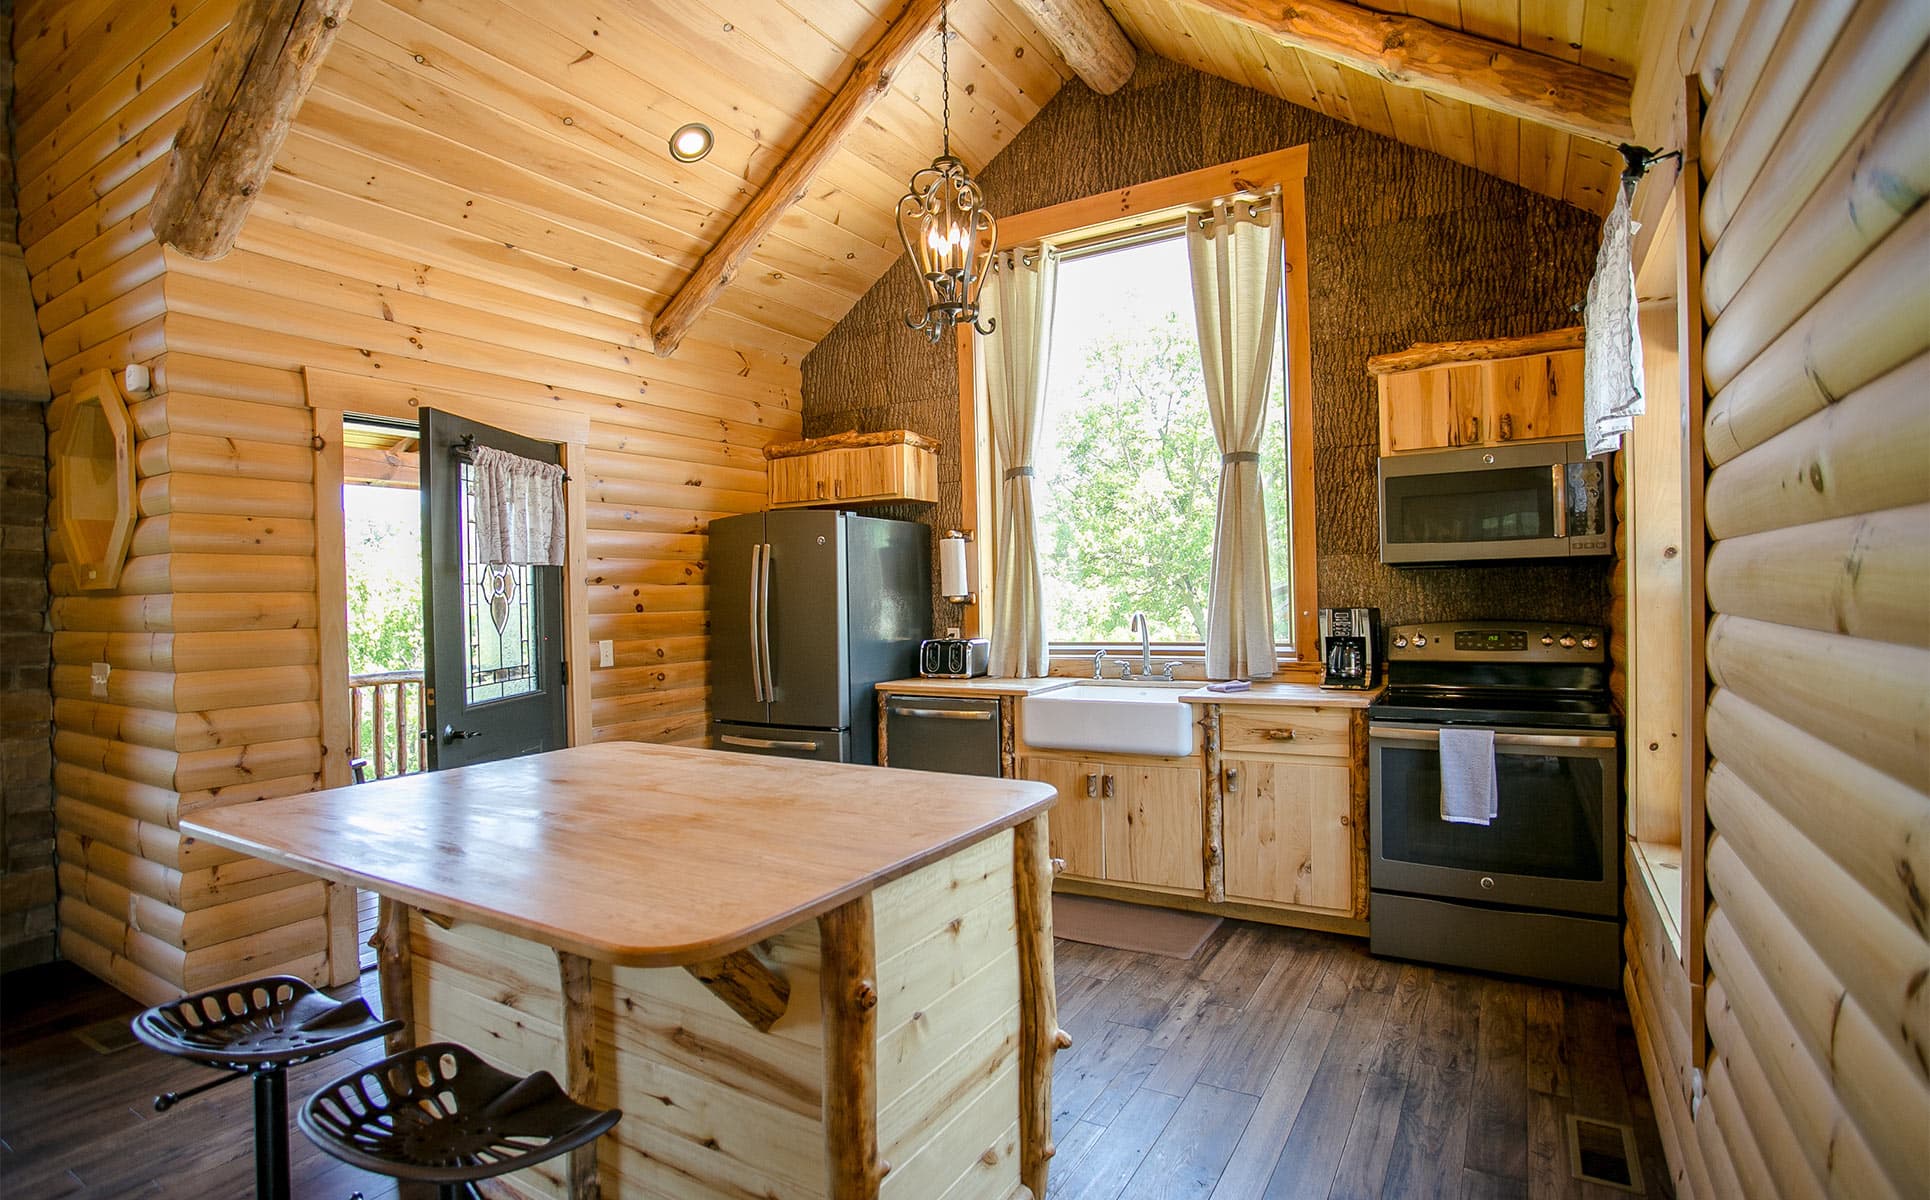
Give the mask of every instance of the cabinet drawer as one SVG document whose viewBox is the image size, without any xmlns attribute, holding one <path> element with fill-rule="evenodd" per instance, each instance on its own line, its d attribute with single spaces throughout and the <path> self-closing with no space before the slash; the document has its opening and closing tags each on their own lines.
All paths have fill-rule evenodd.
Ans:
<svg viewBox="0 0 1930 1200">
<path fill-rule="evenodd" d="M 1343 708 L 1255 708 L 1222 708 L 1220 739 L 1222 753 L 1269 753 L 1345 757 L 1350 754 L 1349 730 L 1352 710 Z"/>
</svg>

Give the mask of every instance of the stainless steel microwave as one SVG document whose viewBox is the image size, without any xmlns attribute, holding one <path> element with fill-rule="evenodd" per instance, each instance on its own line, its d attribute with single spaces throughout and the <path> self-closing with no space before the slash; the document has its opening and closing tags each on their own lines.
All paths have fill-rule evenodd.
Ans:
<svg viewBox="0 0 1930 1200">
<path fill-rule="evenodd" d="M 1434 564 L 1467 561 L 1610 555 L 1613 543 L 1611 476 L 1607 458 L 1588 459 L 1582 441 L 1493 446 L 1383 457 L 1379 460 L 1381 560 L 1390 564 Z"/>
</svg>

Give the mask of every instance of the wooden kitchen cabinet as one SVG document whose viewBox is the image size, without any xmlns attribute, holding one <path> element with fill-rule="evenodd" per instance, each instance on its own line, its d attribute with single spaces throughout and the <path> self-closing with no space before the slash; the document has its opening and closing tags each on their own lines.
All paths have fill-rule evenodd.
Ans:
<svg viewBox="0 0 1930 1200">
<path fill-rule="evenodd" d="M 1286 904 L 1351 913 L 1353 902 L 1354 835 L 1351 816 L 1351 772 L 1345 761 L 1227 757 L 1221 763 L 1225 826 L 1225 887 L 1228 900 Z"/>
<path fill-rule="evenodd" d="M 901 430 L 870 434 L 847 434 L 768 446 L 769 508 L 780 508 L 904 501 L 936 501 L 936 442 L 909 431 Z"/>
<path fill-rule="evenodd" d="M 1583 355 L 1579 329 L 1529 337 L 1430 345 L 1369 359 L 1368 368 L 1378 381 L 1382 455 L 1452 448 L 1571 438 L 1581 436 Z"/>
<path fill-rule="evenodd" d="M 1091 759 L 1070 759 L 1029 755 L 1022 760 L 1021 777 L 1054 785 L 1061 795 L 1048 823 L 1052 856 L 1065 860 L 1064 875 L 1100 881 L 1200 893 L 1204 890 L 1202 791 L 1202 773 L 1197 767 Z"/>
</svg>

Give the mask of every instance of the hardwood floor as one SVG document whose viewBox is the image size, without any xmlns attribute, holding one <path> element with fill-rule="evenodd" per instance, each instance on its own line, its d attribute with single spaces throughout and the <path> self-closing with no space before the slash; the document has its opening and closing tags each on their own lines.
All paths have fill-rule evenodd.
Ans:
<svg viewBox="0 0 1930 1200">
<path fill-rule="evenodd" d="M 1077 1040 L 1057 1061 L 1051 1200 L 1408 1196 L 1609 1198 L 1628 1194 L 1571 1178 L 1566 1140 L 1568 1113 L 1635 1126 L 1649 1197 L 1667 1196 L 1666 1174 L 1625 1011 L 1617 996 L 1374 959 L 1358 939 L 1228 922 L 1188 961 L 1060 941 L 1056 958 L 1062 1024 Z M 135 1004 L 68 964 L 56 964 L 0 978 L 0 1193 L 8 1197 L 243 1197 L 252 1194 L 251 1102 L 245 1082 L 194 1098 L 165 1114 L 153 1113 L 152 1095 L 210 1079 L 204 1070 L 134 1045 L 101 1053 L 82 1038 L 121 1044 Z M 359 1188 L 367 1200 L 408 1199 L 393 1183 L 334 1162 L 293 1132 L 290 1141 L 295 1196 L 343 1200 Z M 340 1056 L 291 1071 L 291 1105 L 350 1064 Z M 369 1045 L 351 1053 L 363 1063 L 381 1055 Z"/>
</svg>

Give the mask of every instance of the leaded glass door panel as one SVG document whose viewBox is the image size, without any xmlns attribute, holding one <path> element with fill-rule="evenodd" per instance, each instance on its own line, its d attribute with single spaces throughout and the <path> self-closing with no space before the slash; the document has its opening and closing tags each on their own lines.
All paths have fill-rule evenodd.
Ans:
<svg viewBox="0 0 1930 1200">
<path fill-rule="evenodd" d="M 421 412 L 421 481 L 426 654 L 425 733 L 428 769 L 441 769 L 561 748 L 567 744 L 562 571 L 561 567 L 483 564 L 475 553 L 473 471 L 469 459 L 475 448 L 487 446 L 552 464 L 560 463 L 559 447 L 427 408 Z"/>
</svg>

